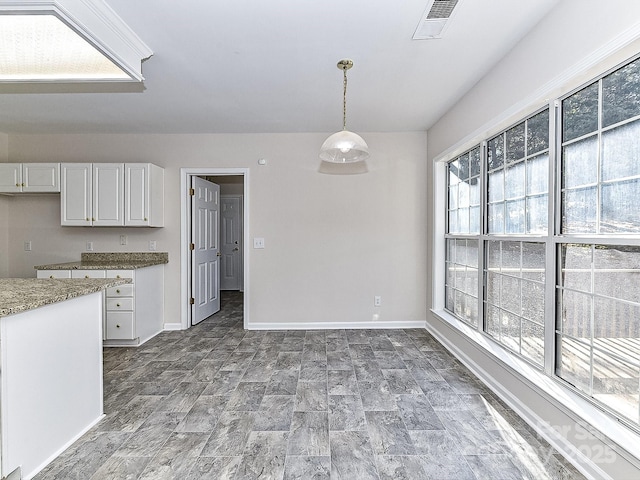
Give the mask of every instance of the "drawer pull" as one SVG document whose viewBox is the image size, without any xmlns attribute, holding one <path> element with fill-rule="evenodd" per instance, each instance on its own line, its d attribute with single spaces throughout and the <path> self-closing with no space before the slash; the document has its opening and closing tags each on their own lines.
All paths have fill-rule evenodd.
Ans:
<svg viewBox="0 0 640 480">
<path fill-rule="evenodd" d="M 116 306 L 119 307 L 121 306 L 120 303 L 117 303 Z"/>
<path fill-rule="evenodd" d="M 118 324 L 117 323 L 116 328 L 120 328 L 120 325 Z"/>
<path fill-rule="evenodd" d="M 50 275 L 49 278 L 52 279 L 55 277 L 52 275 Z"/>
<path fill-rule="evenodd" d="M 117 279 L 121 278 L 120 275 L 116 275 L 116 278 L 119 278 Z"/>
<path fill-rule="evenodd" d="M 87 279 L 89 278 L 89 275 L 85 275 L 84 278 Z"/>
<path fill-rule="evenodd" d="M 120 289 L 116 289 L 116 293 L 120 294 L 118 293 L 120 293 Z"/>
</svg>

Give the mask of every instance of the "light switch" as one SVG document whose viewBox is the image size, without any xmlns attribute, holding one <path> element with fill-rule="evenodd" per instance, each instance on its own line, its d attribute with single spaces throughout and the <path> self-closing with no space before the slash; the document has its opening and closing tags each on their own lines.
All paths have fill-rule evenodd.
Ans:
<svg viewBox="0 0 640 480">
<path fill-rule="evenodd" d="M 125 234 L 121 235 L 120 236 L 120 245 L 127 245 L 127 235 L 123 235 Z"/>
<path fill-rule="evenodd" d="M 89 241 L 87 241 L 86 244 L 86 251 L 93 251 L 93 242 Z"/>
<path fill-rule="evenodd" d="M 31 241 L 27 241 L 25 242 L 24 243 L 24 251 L 31 251 L 32 249 L 32 243 Z"/>
<path fill-rule="evenodd" d="M 254 249 L 264 249 L 265 247 L 265 242 L 264 238 L 260 237 L 254 237 Z"/>
<path fill-rule="evenodd" d="M 149 240 L 149 251 L 156 251 L 157 247 L 157 242 L 155 240 L 151 240 L 150 242 Z"/>
</svg>

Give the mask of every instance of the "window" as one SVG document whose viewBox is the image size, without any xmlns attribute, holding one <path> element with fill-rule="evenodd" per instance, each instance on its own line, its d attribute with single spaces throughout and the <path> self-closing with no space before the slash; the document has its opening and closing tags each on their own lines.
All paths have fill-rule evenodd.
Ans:
<svg viewBox="0 0 640 480">
<path fill-rule="evenodd" d="M 485 142 L 448 163 L 446 253 L 445 308 L 507 350 L 567 384 L 617 416 L 640 427 L 640 215 L 636 206 L 640 193 L 640 58 L 554 103 L 554 123 L 547 108 L 487 138 Z"/>
</svg>

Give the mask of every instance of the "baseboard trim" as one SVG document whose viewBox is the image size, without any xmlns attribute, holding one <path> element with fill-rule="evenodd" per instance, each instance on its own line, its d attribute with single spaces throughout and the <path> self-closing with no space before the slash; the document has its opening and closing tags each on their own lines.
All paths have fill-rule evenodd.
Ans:
<svg viewBox="0 0 640 480">
<path fill-rule="evenodd" d="M 169 331 L 182 330 L 183 328 L 182 324 L 180 323 L 165 323 L 163 327 L 164 331 Z"/>
<path fill-rule="evenodd" d="M 250 323 L 246 326 L 248 330 L 318 330 L 363 329 L 403 329 L 426 328 L 427 323 L 424 319 L 423 321 L 415 321 L 361 322 L 304 322 L 282 323 Z"/>
</svg>

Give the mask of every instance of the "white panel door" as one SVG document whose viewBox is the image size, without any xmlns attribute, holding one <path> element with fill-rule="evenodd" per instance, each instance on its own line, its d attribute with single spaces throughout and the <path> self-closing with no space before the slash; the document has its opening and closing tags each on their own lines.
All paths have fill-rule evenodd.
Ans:
<svg viewBox="0 0 640 480">
<path fill-rule="evenodd" d="M 192 251 L 192 293 L 194 300 L 192 314 L 192 326 L 220 310 L 220 287 L 219 280 L 220 276 L 219 225 L 219 186 L 198 177 L 192 177 L 192 187 L 194 191 L 192 198 L 192 243 L 194 247 Z"/>
<path fill-rule="evenodd" d="M 220 228 L 221 242 L 220 246 L 222 255 L 221 258 L 221 267 L 220 282 L 222 290 L 242 290 L 242 196 L 238 195 L 223 195 L 221 198 L 221 221 Z"/>
</svg>

